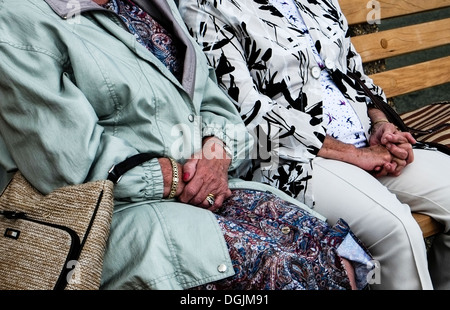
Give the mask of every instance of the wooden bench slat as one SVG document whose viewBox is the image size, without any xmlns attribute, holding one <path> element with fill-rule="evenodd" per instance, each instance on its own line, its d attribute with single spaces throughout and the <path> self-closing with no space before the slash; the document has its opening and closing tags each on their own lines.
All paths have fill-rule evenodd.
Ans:
<svg viewBox="0 0 450 310">
<path fill-rule="evenodd" d="M 381 19 L 412 14 L 415 13 L 427 11 L 439 8 L 450 7 L 450 0 L 377 0 L 380 4 L 381 8 L 380 13 Z M 340 6 L 350 25 L 364 23 L 368 21 L 367 17 L 373 9 L 370 5 L 371 1 L 369 0 L 339 0 Z M 370 8 L 367 8 L 368 4 Z"/>
<path fill-rule="evenodd" d="M 415 91 L 420 90 L 450 82 L 450 56 L 445 57 L 413 65 L 379 73 L 374 74 L 370 76 L 374 81 L 374 83 L 380 86 L 384 90 L 387 97 L 393 97 L 409 93 Z"/>
<path fill-rule="evenodd" d="M 423 233 L 424 238 L 426 238 L 432 236 L 437 233 L 441 232 L 443 229 L 443 225 L 439 223 L 435 220 L 427 215 L 418 213 L 412 213 L 413 216 L 419 225 Z"/>
<path fill-rule="evenodd" d="M 352 42 L 356 49 L 362 57 L 364 63 L 377 60 L 405 54 L 412 52 L 418 51 L 450 44 L 450 18 L 409 26 L 370 34 L 357 36 L 352 38 Z"/>
</svg>

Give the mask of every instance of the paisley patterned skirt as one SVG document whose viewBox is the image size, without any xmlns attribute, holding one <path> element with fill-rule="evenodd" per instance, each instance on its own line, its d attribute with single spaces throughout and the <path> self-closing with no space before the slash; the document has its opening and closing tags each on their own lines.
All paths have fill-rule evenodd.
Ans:
<svg viewBox="0 0 450 310">
<path fill-rule="evenodd" d="M 234 190 L 232 196 L 226 200 L 223 207 L 215 214 L 224 235 L 233 264 L 235 272 L 234 276 L 198 287 L 193 289 L 248 290 L 287 290 L 350 289 L 350 284 L 347 273 L 340 257 L 348 257 L 354 266 L 357 276 L 358 288 L 364 288 L 367 284 L 367 275 L 370 270 L 371 256 L 357 238 L 352 234 L 348 225 L 342 219 L 333 227 L 302 209 L 270 193 L 250 190 Z"/>
</svg>

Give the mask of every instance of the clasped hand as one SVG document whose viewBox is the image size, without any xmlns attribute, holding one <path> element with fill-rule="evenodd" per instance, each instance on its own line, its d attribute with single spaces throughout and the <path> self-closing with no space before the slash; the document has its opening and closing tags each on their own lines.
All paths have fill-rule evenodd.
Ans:
<svg viewBox="0 0 450 310">
<path fill-rule="evenodd" d="M 181 175 L 176 194 L 178 201 L 197 206 L 213 211 L 217 210 L 222 205 L 223 201 L 231 195 L 231 191 L 228 186 L 228 169 L 232 159 L 226 154 L 222 141 L 214 137 L 204 138 L 202 150 L 194 154 L 184 165 L 178 164 L 178 169 Z M 164 158 L 160 158 L 160 162 L 164 180 L 164 194 L 166 197 L 172 182 L 171 176 L 172 170 L 170 163 Z M 212 194 L 215 202 L 211 205 L 206 199 L 209 194 Z"/>
<path fill-rule="evenodd" d="M 384 123 L 376 127 L 370 138 L 369 142 L 372 149 L 382 148 L 377 151 L 383 152 L 383 148 L 388 152 L 384 151 L 391 159 L 382 165 L 376 166 L 373 170 L 374 176 L 379 177 L 389 175 L 396 176 L 400 175 L 403 169 L 414 160 L 414 155 L 412 145 L 417 142 L 409 132 L 401 132 L 393 123 Z"/>
</svg>

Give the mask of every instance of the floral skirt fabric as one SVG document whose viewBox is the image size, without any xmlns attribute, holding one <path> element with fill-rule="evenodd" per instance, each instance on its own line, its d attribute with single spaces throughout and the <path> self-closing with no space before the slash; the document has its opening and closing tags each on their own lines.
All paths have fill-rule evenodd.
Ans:
<svg viewBox="0 0 450 310">
<path fill-rule="evenodd" d="M 235 276 L 194 288 L 199 289 L 278 290 L 310 290 L 327 289 L 338 290 L 351 288 L 347 273 L 343 265 L 341 258 L 347 251 L 348 257 L 363 256 L 362 262 L 355 262 L 355 266 L 364 266 L 357 269 L 358 285 L 360 289 L 367 285 L 366 276 L 370 270 L 366 266 L 364 260 L 370 261 L 370 255 L 354 236 L 345 222 L 341 220 L 333 227 L 296 206 L 279 198 L 271 193 L 248 190 L 235 190 L 230 198 L 226 200 L 223 207 L 215 214 L 225 238 L 235 271 Z M 345 242 L 346 246 L 338 253 L 338 248 L 350 236 L 358 242 Z"/>
</svg>

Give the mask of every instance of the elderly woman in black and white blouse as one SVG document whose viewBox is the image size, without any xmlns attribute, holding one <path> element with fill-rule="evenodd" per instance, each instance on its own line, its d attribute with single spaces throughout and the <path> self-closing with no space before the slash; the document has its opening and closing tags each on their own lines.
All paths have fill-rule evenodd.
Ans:
<svg viewBox="0 0 450 310">
<path fill-rule="evenodd" d="M 337 0 L 305 1 L 293 0 L 239 1 L 179 0 L 179 9 L 190 31 L 202 48 L 216 72 L 220 86 L 234 100 L 248 129 L 258 139 L 258 152 L 255 156 L 251 178 L 274 186 L 321 212 L 332 222 L 341 217 L 346 218 L 380 263 L 381 281 L 375 281 L 373 288 L 404 289 L 450 288 L 450 269 L 438 267 L 447 265 L 450 260 L 450 236 L 446 234 L 439 235 L 431 250 L 429 273 L 426 252 L 421 231 L 411 215 L 411 210 L 425 212 L 446 225 L 446 232 L 450 224 L 450 178 L 450 157 L 435 151 L 413 149 L 415 141 L 409 133 L 401 132 L 372 103 L 348 72 L 352 72 L 361 78 L 374 95 L 386 101 L 383 91 L 364 74 L 360 57 L 353 47 L 347 34 L 348 26 Z"/>
</svg>

